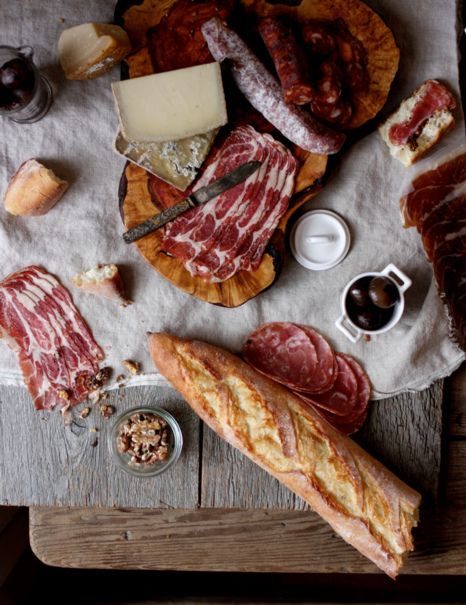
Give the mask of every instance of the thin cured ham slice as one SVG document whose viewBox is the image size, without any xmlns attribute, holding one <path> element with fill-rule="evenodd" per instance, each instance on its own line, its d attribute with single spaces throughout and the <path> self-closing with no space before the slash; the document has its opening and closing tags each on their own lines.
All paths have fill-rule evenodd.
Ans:
<svg viewBox="0 0 466 605">
<path fill-rule="evenodd" d="M 263 325 L 250 334 L 243 348 L 243 355 L 247 362 L 265 375 L 296 391 L 313 392 L 329 389 L 335 380 L 335 356 L 331 348 L 322 336 L 314 330 L 305 328 L 291 323 L 277 322 Z"/>
<path fill-rule="evenodd" d="M 56 406 L 73 405 L 83 401 L 91 389 L 93 378 L 99 370 L 99 363 L 104 357 L 102 350 L 95 341 L 88 327 L 73 303 L 69 292 L 51 275 L 41 267 L 31 266 L 6 277 L 0 284 L 0 335 L 13 350 L 17 352 L 25 383 L 33 398 L 36 409 L 51 409 Z"/>
<path fill-rule="evenodd" d="M 189 272 L 212 282 L 223 282 L 242 270 L 255 270 L 259 266 L 266 247 L 280 219 L 286 212 L 294 186 L 297 164 L 291 153 L 280 143 L 267 134 L 260 134 L 250 126 L 241 126 L 232 131 L 210 162 L 195 186 L 194 191 L 210 183 L 246 162 L 255 160 L 261 162 L 261 168 L 247 179 L 208 202 L 185 213 L 170 224 L 166 229 L 162 244 L 164 251 L 182 260 Z"/>
<path fill-rule="evenodd" d="M 466 307 L 465 303 L 466 285 L 466 147 L 462 146 L 455 154 L 438 165 L 425 172 L 412 181 L 412 190 L 399 201 L 405 226 L 415 226 L 421 235 L 427 258 L 432 262 L 435 277 L 440 296 L 444 301 L 448 310 L 454 337 L 462 349 L 466 351 Z"/>
</svg>

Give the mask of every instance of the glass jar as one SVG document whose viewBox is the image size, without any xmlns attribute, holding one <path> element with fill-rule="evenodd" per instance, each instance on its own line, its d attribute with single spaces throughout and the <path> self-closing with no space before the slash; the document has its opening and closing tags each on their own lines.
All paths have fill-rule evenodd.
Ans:
<svg viewBox="0 0 466 605">
<path fill-rule="evenodd" d="M 48 81 L 38 70 L 32 61 L 33 49 L 28 46 L 16 48 L 8 46 L 0 46 L 0 114 L 18 123 L 31 123 L 36 122 L 44 117 L 49 109 L 53 99 L 52 89 Z"/>
<path fill-rule="evenodd" d="M 181 453 L 183 442 L 182 432 L 178 423 L 170 413 L 158 407 L 142 406 L 128 410 L 116 418 L 110 434 L 110 446 L 114 459 L 119 466 L 127 472 L 133 475 L 143 477 L 156 476 L 170 468 L 178 459 Z M 168 435 L 166 456 L 162 459 L 157 459 L 161 447 L 165 447 L 163 430 L 168 429 Z M 135 445 L 142 441 L 146 443 L 144 455 Z M 143 460 L 145 455 L 148 461 Z M 156 427 L 160 423 L 160 429 Z"/>
</svg>

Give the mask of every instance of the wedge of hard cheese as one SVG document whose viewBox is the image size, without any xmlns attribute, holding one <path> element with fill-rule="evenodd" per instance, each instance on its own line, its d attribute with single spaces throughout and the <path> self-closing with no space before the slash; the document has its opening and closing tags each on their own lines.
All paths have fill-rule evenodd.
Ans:
<svg viewBox="0 0 466 605">
<path fill-rule="evenodd" d="M 285 388 L 263 376 L 237 357 L 221 349 L 204 343 L 186 341 L 166 333 L 148 335 L 150 353 L 158 369 L 184 397 L 196 413 L 218 434 L 308 502 L 312 509 L 322 516 L 342 538 L 361 552 L 392 578 L 396 576 L 407 552 L 413 549 L 411 530 L 417 523 L 421 497 L 350 439 L 341 435 L 320 416 Z"/>
<path fill-rule="evenodd" d="M 92 79 L 104 74 L 125 57 L 131 51 L 131 45 L 127 34 L 122 28 L 116 25 L 99 23 L 86 23 L 64 30 L 60 36 L 58 44 L 59 59 L 67 79 L 76 80 Z"/>
<path fill-rule="evenodd" d="M 227 123 L 227 114 L 220 67 L 217 62 L 202 65 L 116 82 L 112 86 L 120 121 L 121 129 L 126 139 L 133 142 L 150 141 L 160 142 L 165 141 L 173 141 L 210 131 Z"/>
</svg>

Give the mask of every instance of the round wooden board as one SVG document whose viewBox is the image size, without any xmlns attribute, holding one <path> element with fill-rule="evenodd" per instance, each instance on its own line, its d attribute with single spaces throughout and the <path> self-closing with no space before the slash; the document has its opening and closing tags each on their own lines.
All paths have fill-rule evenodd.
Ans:
<svg viewBox="0 0 466 605">
<path fill-rule="evenodd" d="M 240 272 L 223 283 L 210 283 L 189 273 L 180 260 L 166 254 L 161 248 L 162 232 L 155 232 L 139 240 L 135 244 L 140 253 L 151 266 L 180 289 L 207 302 L 227 307 L 236 307 L 251 299 L 272 285 L 280 275 L 285 251 L 285 234 L 288 220 L 299 207 L 317 194 L 320 189 L 319 180 L 325 173 L 327 166 L 327 157 L 294 149 L 301 165 L 296 181 L 295 194 L 291 201 L 289 210 L 282 219 L 267 248 L 259 268 L 253 272 Z M 245 9 L 263 15 L 270 13 L 294 13 L 298 19 L 334 19 L 339 16 L 345 19 L 352 34 L 361 39 L 365 46 L 369 44 L 367 36 L 373 35 L 377 41 L 377 48 L 369 59 L 368 67 L 371 78 L 370 94 L 357 99 L 357 109 L 353 117 L 354 125 L 359 125 L 371 118 L 379 111 L 385 102 L 391 82 L 398 66 L 399 54 L 392 35 L 377 15 L 359 0 L 304 0 L 300 6 L 291 8 L 281 5 L 272 6 L 261 0 L 240 0 Z M 136 50 L 126 60 L 128 77 L 137 77 L 149 74 L 153 71 L 150 55 L 145 45 L 147 31 L 159 23 L 175 0 L 119 0 L 115 11 L 116 21 L 125 27 Z M 128 164 L 123 173 L 120 185 L 120 209 L 126 228 L 130 228 L 152 216 L 161 208 L 150 187 L 151 174 L 134 165 Z M 382 78 L 379 72 L 384 62 L 389 62 Z M 369 28 L 369 34 L 365 34 L 359 24 Z M 370 48 L 375 48 L 375 43 L 371 42 Z"/>
</svg>

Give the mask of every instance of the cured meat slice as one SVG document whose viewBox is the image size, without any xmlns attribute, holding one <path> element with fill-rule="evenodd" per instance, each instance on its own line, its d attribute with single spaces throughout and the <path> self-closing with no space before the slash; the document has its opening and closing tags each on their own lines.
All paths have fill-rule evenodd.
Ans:
<svg viewBox="0 0 466 605">
<path fill-rule="evenodd" d="M 464 285 L 466 281 L 466 149 L 462 146 L 455 154 L 430 170 L 417 177 L 412 184 L 412 190 L 400 202 L 402 212 L 406 226 L 415 226 L 421 234 L 427 257 L 432 263 L 439 293 L 446 304 L 451 320 L 453 335 L 462 349 L 466 351 L 466 337 Z"/>
<path fill-rule="evenodd" d="M 371 392 L 371 383 L 366 373 L 355 359 L 345 354 L 339 354 L 348 364 L 351 368 L 356 378 L 357 384 L 357 397 L 355 407 L 346 415 L 339 415 L 322 409 L 318 410 L 324 417 L 328 421 L 343 434 L 349 435 L 360 429 L 363 425 L 367 417 L 369 403 Z"/>
<path fill-rule="evenodd" d="M 210 162 L 195 186 L 195 190 L 210 183 L 226 173 L 246 162 L 256 160 L 261 161 L 261 167 L 246 180 L 206 203 L 183 214 L 167 227 L 162 243 L 163 250 L 181 259 L 190 273 L 214 282 L 224 281 L 240 270 L 254 270 L 260 263 L 266 246 L 280 219 L 287 210 L 297 169 L 297 162 L 287 149 L 268 134 L 262 135 L 249 126 L 241 126 L 232 131 Z"/>
<path fill-rule="evenodd" d="M 30 266 L 5 278 L 0 284 L 0 336 L 4 337 L 8 345 L 17 352 L 25 383 L 33 398 L 36 409 L 51 409 L 58 405 L 77 404 L 85 398 L 91 389 L 92 380 L 99 369 L 99 362 L 104 356 L 102 350 L 95 341 L 87 325 L 73 304 L 70 294 L 55 278 L 40 267 Z"/>
<path fill-rule="evenodd" d="M 219 62 L 228 60 L 233 78 L 238 88 L 252 105 L 256 109 L 288 139 L 306 151 L 323 154 L 338 153 L 344 142 L 346 136 L 325 126 L 308 113 L 292 105 L 288 105 L 284 99 L 279 82 L 273 77 L 251 51 L 241 38 L 232 30 L 227 27 L 217 18 L 213 18 L 202 25 L 202 32 L 212 55 Z"/>
<path fill-rule="evenodd" d="M 306 402 L 322 408 L 339 416 L 343 416 L 347 417 L 352 414 L 358 403 L 358 380 L 351 366 L 341 353 L 336 353 L 335 355 L 337 362 L 337 374 L 336 379 L 331 389 L 323 393 L 317 394 L 305 394 L 294 391 Z"/>
<path fill-rule="evenodd" d="M 447 88 L 435 80 L 427 80 L 419 90 L 416 101 L 407 118 L 403 121 L 392 125 L 389 130 L 389 138 L 392 143 L 398 145 L 403 145 L 409 142 L 410 138 L 414 136 L 428 119 L 437 112 L 446 109 L 451 110 L 456 107 L 456 102 L 453 96 Z"/>
<path fill-rule="evenodd" d="M 244 358 L 259 371 L 266 375 L 296 391 L 314 392 L 329 388 L 336 379 L 336 368 L 335 355 L 325 339 L 316 330 L 283 321 L 261 325 L 257 330 L 250 334 L 243 348 Z"/>
<path fill-rule="evenodd" d="M 204 0 L 200 2 L 194 2 L 190 0 L 180 0 L 174 2 L 166 14 L 154 29 L 148 31 L 148 41 L 151 54 L 156 71 L 163 72 L 212 62 L 212 58 L 201 31 L 202 24 L 211 18 L 216 16 L 224 20 L 228 19 L 234 4 L 234 0 L 223 0 L 219 2 L 215 0 Z"/>
</svg>

